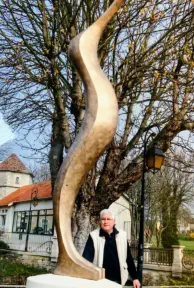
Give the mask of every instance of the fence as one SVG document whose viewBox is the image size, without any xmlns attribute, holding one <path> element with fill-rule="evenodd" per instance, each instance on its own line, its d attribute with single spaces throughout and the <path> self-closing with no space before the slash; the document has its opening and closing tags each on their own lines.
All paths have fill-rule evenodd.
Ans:
<svg viewBox="0 0 194 288">
<path fill-rule="evenodd" d="M 51 254 L 52 244 L 52 236 L 42 235 L 35 235 L 31 234 L 29 235 L 28 246 L 28 251 L 31 252 L 40 252 L 44 253 Z"/>
<path fill-rule="evenodd" d="M 28 244 L 27 251 L 30 252 L 36 252 L 44 254 L 51 254 L 52 244 L 52 236 L 50 235 L 39 235 L 29 234 Z M 18 233 L 3 233 L 0 238 L 0 240 L 2 240 L 9 245 L 10 249 L 16 250 L 23 251 L 25 250 L 26 240 L 26 234 Z"/>
<path fill-rule="evenodd" d="M 194 250 L 183 250 L 184 246 L 172 246 L 172 249 L 152 248 L 145 244 L 144 253 L 144 264 L 154 265 L 161 266 L 168 266 L 169 268 L 166 267 L 165 269 L 171 269 L 174 275 L 177 273 L 181 274 L 183 270 L 188 270 L 194 271 Z M 43 235 L 29 234 L 27 249 L 28 252 L 36 253 L 34 255 L 50 256 L 52 260 L 50 261 L 56 261 L 58 253 L 57 244 L 57 238 L 50 235 Z M 0 235 L 0 240 L 2 240 L 8 244 L 11 249 L 19 251 L 25 251 L 26 241 L 26 234 L 16 233 L 8 233 L 6 232 Z M 132 255 L 135 261 L 137 261 L 138 255 L 138 250 L 137 246 L 131 246 Z"/>
<path fill-rule="evenodd" d="M 173 249 L 154 248 L 144 248 L 144 264 L 154 264 L 166 266 L 171 266 L 173 262 Z M 138 248 L 136 247 L 131 247 L 131 252 L 133 257 L 136 262 L 138 258 Z"/>
</svg>

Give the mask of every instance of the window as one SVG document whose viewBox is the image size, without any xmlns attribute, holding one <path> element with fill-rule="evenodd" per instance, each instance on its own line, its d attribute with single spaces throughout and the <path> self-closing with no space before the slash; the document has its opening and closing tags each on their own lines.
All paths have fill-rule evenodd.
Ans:
<svg viewBox="0 0 194 288">
<path fill-rule="evenodd" d="M 15 183 L 18 184 L 19 184 L 19 177 L 16 177 L 16 179 Z"/>
<path fill-rule="evenodd" d="M 49 209 L 51 210 L 39 210 L 28 212 L 30 211 L 16 212 L 14 214 L 13 232 L 19 233 L 27 233 L 27 229 L 29 229 L 30 234 L 52 235 L 53 235 L 53 228 L 54 230 L 53 223 L 53 210 Z M 29 228 L 28 227 L 28 220 L 29 222 Z"/>
<path fill-rule="evenodd" d="M 6 218 L 6 216 L 4 215 L 2 215 L 2 226 L 5 226 Z"/>
<path fill-rule="evenodd" d="M 39 215 L 38 224 L 37 226 L 39 230 L 39 233 L 37 234 L 53 234 L 53 210 L 40 210 L 39 213 L 40 211 Z"/>
<path fill-rule="evenodd" d="M 25 211 L 26 212 L 15 212 L 14 214 L 13 231 L 14 232 L 18 232 L 27 233 L 27 229 L 29 217 L 29 213 Z"/>
</svg>

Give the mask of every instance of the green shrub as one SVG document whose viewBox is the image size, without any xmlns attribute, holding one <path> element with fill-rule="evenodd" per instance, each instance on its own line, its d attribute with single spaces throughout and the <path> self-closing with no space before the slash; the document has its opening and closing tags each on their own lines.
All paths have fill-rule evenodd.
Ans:
<svg viewBox="0 0 194 288">
<path fill-rule="evenodd" d="M 193 288 L 194 282 L 194 276 L 191 274 L 183 274 L 181 279 L 178 279 L 170 277 L 169 280 L 169 284 L 167 285 L 172 286 L 184 286 L 190 284 L 188 285 L 192 285 Z"/>
<path fill-rule="evenodd" d="M 36 267 L 28 265 L 26 265 L 17 261 L 15 261 L 8 259 L 1 259 L 0 262 L 0 277 L 4 276 L 2 277 L 13 275 L 24 274 L 28 276 L 36 275 L 41 274 L 45 274 L 49 272 L 44 268 Z"/>
<path fill-rule="evenodd" d="M 188 235 L 186 235 L 184 240 L 189 241 L 193 241 L 194 239 Z"/>
<path fill-rule="evenodd" d="M 172 220 L 171 221 L 167 227 L 163 232 L 161 236 L 161 242 L 163 247 L 166 248 L 171 248 L 173 244 L 174 245 L 179 245 L 178 235 L 177 233 L 176 222 Z"/>
<path fill-rule="evenodd" d="M 181 240 L 185 240 L 186 234 L 178 234 L 178 239 Z"/>
<path fill-rule="evenodd" d="M 9 249 L 9 245 L 4 242 L 1 240 L 0 241 L 0 249 Z"/>
<path fill-rule="evenodd" d="M 145 273 L 143 280 L 145 286 L 188 286 L 188 283 L 194 287 L 194 275 L 190 274 L 182 274 L 182 277 L 180 278 L 174 278 L 162 275 L 159 274 L 157 278 L 156 278 L 152 276 L 148 273 Z"/>
</svg>

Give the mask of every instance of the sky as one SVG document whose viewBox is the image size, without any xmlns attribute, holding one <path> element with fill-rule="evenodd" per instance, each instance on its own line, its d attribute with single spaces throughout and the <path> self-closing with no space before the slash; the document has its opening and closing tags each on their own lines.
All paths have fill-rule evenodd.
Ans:
<svg viewBox="0 0 194 288">
<path fill-rule="evenodd" d="M 22 156 L 26 156 L 28 155 L 28 151 L 24 152 L 14 141 L 15 140 L 17 136 L 12 130 L 8 124 L 4 121 L 1 112 L 0 114 L 0 146 L 4 144 L 9 141 L 13 141 L 11 144 L 11 149 L 7 152 L 9 153 L 2 158 L 2 159 L 0 157 L 0 161 L 2 160 L 6 157 L 13 153 L 17 154 L 17 155 L 20 159 L 25 165 L 29 164 L 29 160 Z"/>
<path fill-rule="evenodd" d="M 10 140 L 13 140 L 15 136 L 8 124 L 7 125 L 3 119 L 2 115 L 0 115 L 0 130 L 1 134 L 0 139 L 0 145 L 1 145 Z"/>
</svg>

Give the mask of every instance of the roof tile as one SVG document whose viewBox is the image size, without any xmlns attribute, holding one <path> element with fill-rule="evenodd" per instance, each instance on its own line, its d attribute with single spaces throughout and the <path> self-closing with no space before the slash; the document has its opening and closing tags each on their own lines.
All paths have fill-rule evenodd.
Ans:
<svg viewBox="0 0 194 288">
<path fill-rule="evenodd" d="M 52 197 L 51 192 L 51 183 L 50 181 L 46 181 L 46 182 L 35 183 L 30 185 L 24 186 L 18 189 L 7 196 L 1 199 L 0 200 L 0 207 L 3 206 L 8 206 L 8 204 L 15 203 L 24 202 L 22 201 L 27 201 L 31 200 L 31 194 L 34 188 L 38 189 L 37 198 L 40 199 L 50 198 Z"/>
<path fill-rule="evenodd" d="M 18 157 L 16 154 L 11 154 L 11 155 L 7 157 L 4 161 L 0 163 L 0 171 L 9 171 L 25 173 L 32 174 L 26 167 L 23 163 Z"/>
</svg>

